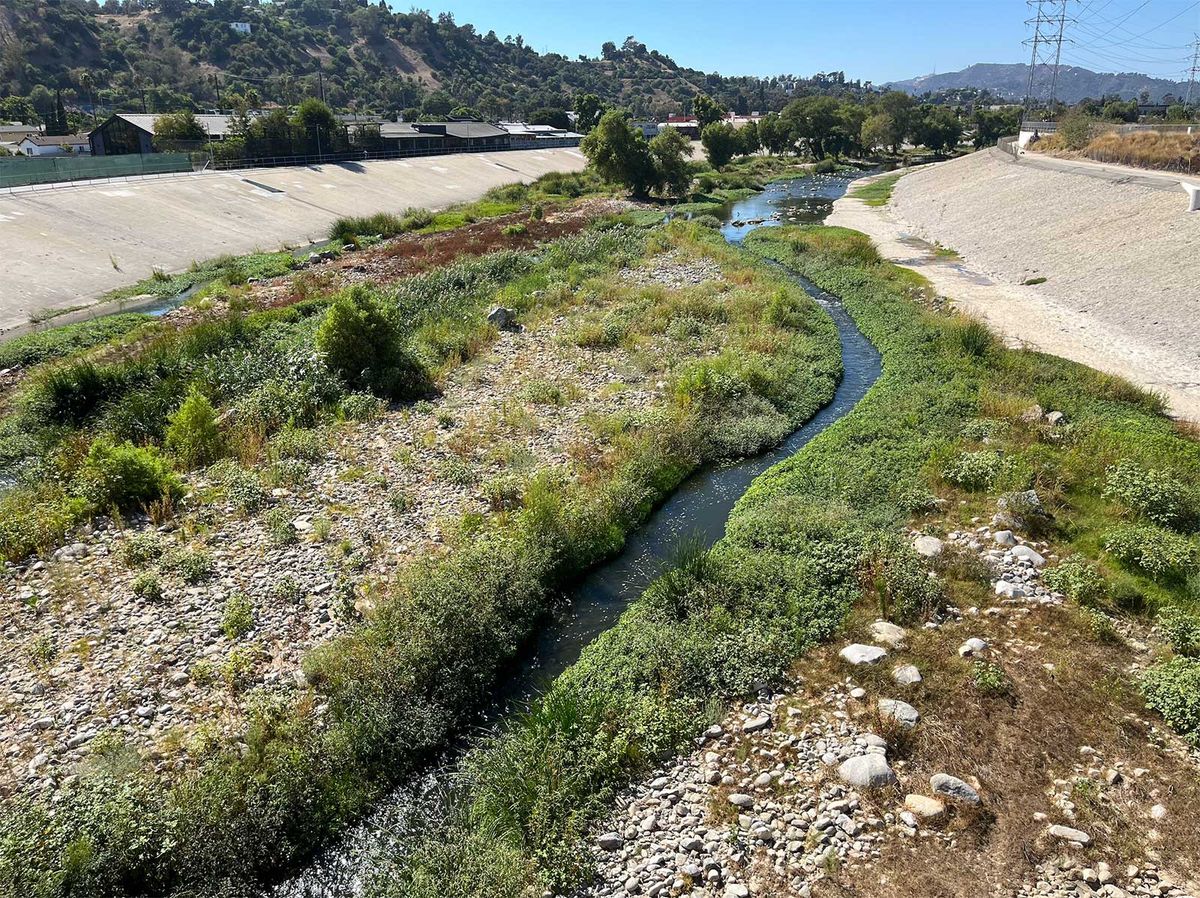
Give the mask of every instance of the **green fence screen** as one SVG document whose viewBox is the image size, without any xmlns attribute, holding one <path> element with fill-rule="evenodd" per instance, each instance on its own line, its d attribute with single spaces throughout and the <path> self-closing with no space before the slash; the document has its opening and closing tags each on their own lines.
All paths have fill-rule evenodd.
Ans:
<svg viewBox="0 0 1200 898">
<path fill-rule="evenodd" d="M 134 154 L 110 156 L 0 157 L 0 188 L 80 180 L 192 171 L 194 166 L 188 154 L 166 153 L 142 155 Z"/>
</svg>

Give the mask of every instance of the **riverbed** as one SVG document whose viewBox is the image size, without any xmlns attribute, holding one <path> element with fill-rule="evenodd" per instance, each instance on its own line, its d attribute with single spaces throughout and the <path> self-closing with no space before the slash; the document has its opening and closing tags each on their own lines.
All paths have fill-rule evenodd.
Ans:
<svg viewBox="0 0 1200 898">
<path fill-rule="evenodd" d="M 797 282 L 829 313 L 838 328 L 844 373 L 832 401 L 773 450 L 734 463 L 706 468 L 689 478 L 628 539 L 621 554 L 586 575 L 535 640 L 530 651 L 499 689 L 492 705 L 480 720 L 483 733 L 501 725 L 508 715 L 523 708 L 547 684 L 577 660 L 585 647 L 613 625 L 632 601 L 667 568 L 678 547 L 685 541 L 710 546 L 722 537 L 730 510 L 756 477 L 797 452 L 822 431 L 852 410 L 880 374 L 880 357 L 835 297 L 796 277 Z M 464 746 L 459 746 L 417 780 L 402 785 L 336 844 L 320 854 L 306 870 L 268 893 L 274 898 L 344 898 L 360 894 L 381 854 L 402 850 L 416 826 L 423 833 L 430 817 L 436 818 Z M 728 241 L 737 245 L 756 227 L 822 221 L 853 178 L 843 175 L 811 177 L 770 184 L 761 194 L 733 203 L 724 211 L 721 232 Z"/>
</svg>

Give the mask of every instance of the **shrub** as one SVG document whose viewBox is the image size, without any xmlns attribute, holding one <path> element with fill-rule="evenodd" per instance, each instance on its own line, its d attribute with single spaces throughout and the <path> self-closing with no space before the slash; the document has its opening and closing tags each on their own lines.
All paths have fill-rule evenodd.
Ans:
<svg viewBox="0 0 1200 898">
<path fill-rule="evenodd" d="M 252 514 L 265 505 L 269 497 L 256 473 L 241 466 L 231 459 L 227 459 L 211 467 L 207 473 L 211 479 L 222 487 L 225 500 L 231 504 L 236 511 L 244 515 Z"/>
<path fill-rule="evenodd" d="M 350 421 L 369 421 L 374 420 L 382 414 L 384 407 L 381 401 L 370 393 L 355 392 L 346 396 L 339 405 L 339 411 L 343 419 Z"/>
<path fill-rule="evenodd" d="M 1197 517 L 1197 493 L 1177 478 L 1164 471 L 1144 468 L 1131 459 L 1124 459 L 1107 470 L 1104 496 L 1119 502 L 1130 510 L 1161 526 L 1184 530 L 1190 527 Z"/>
<path fill-rule="evenodd" d="M 1083 556 L 1073 554 L 1057 566 L 1045 572 L 1044 581 L 1049 588 L 1063 594 L 1082 606 L 1092 606 L 1102 601 L 1105 595 L 1105 582 L 1097 567 Z"/>
<path fill-rule="evenodd" d="M 1091 140 L 1093 130 L 1093 120 L 1085 114 L 1075 113 L 1064 119 L 1060 124 L 1057 132 L 1064 145 L 1070 150 L 1083 150 Z"/>
<path fill-rule="evenodd" d="M 1081 610 L 1082 620 L 1094 638 L 1103 643 L 1116 643 L 1120 640 L 1111 618 L 1106 614 L 1098 609 L 1092 608 L 1085 608 Z"/>
<path fill-rule="evenodd" d="M 131 588 L 134 595 L 144 600 L 152 602 L 161 602 L 165 596 L 158 577 L 150 571 L 142 571 L 133 581 Z"/>
<path fill-rule="evenodd" d="M 956 317 L 947 323 L 945 331 L 950 345 L 960 354 L 972 357 L 983 357 L 996 346 L 996 338 L 987 325 L 976 319 L 964 317 Z"/>
<path fill-rule="evenodd" d="M 945 592 L 939 580 L 932 576 L 920 557 L 906 541 L 889 540 L 876 554 L 872 561 L 873 580 L 880 599 L 882 616 L 899 621 L 913 621 L 922 619 L 942 609 L 946 602 Z"/>
<path fill-rule="evenodd" d="M 316 334 L 316 346 L 322 362 L 352 389 L 369 391 L 388 398 L 408 398 L 428 391 L 428 382 L 423 371 L 407 350 L 407 334 L 402 330 L 396 306 L 387 304 L 365 287 L 358 285 L 340 293 L 329 308 Z"/>
<path fill-rule="evenodd" d="M 289 545 L 298 541 L 298 535 L 292 523 L 292 514 L 287 508 L 277 507 L 270 510 L 264 517 L 264 523 L 273 544 L 277 546 Z"/>
<path fill-rule="evenodd" d="M 998 452 L 985 450 L 964 452 L 951 460 L 943 469 L 943 475 L 947 481 L 970 491 L 987 490 L 1001 473 L 1002 459 Z"/>
<path fill-rule="evenodd" d="M 121 548 L 121 557 L 124 564 L 131 568 L 139 568 L 144 567 L 157 560 L 162 556 L 165 548 L 162 540 L 157 533 L 150 531 L 144 531 L 130 535 L 126 538 Z"/>
<path fill-rule="evenodd" d="M 1176 607 L 1169 607 L 1159 612 L 1156 623 L 1163 636 L 1177 654 L 1188 657 L 1200 657 L 1200 616 Z"/>
<path fill-rule="evenodd" d="M 187 584 L 194 585 L 210 579 L 215 573 L 215 565 L 211 556 L 202 549 L 181 549 L 173 550 L 165 555 L 162 562 L 163 569 L 177 575 Z"/>
<path fill-rule="evenodd" d="M 325 441 L 323 435 L 317 430 L 297 428 L 289 426 L 276 433 L 270 440 L 270 447 L 275 456 L 280 459 L 294 459 L 315 462 L 323 460 L 325 453 Z"/>
<path fill-rule="evenodd" d="M 1196 551 L 1192 541 L 1169 530 L 1151 524 L 1121 526 L 1105 538 L 1105 549 L 1125 564 L 1139 569 L 1155 580 L 1172 580 L 1185 578 L 1194 568 Z"/>
<path fill-rule="evenodd" d="M 996 696 L 1009 694 L 1013 686 L 1011 679 L 1001 667 L 993 663 L 982 661 L 972 662 L 971 676 L 974 686 L 983 694 Z"/>
<path fill-rule="evenodd" d="M 509 511 L 517 509 L 521 506 L 524 490 L 524 480 L 517 474 L 503 474 L 488 481 L 484 484 L 483 491 L 484 495 L 493 511 Z"/>
<path fill-rule="evenodd" d="M 26 401 L 35 418 L 49 423 L 77 425 L 84 422 L 111 393 L 113 378 L 110 371 L 87 360 L 81 360 L 55 365 L 38 376 L 31 385 Z"/>
<path fill-rule="evenodd" d="M 837 164 L 834 159 L 828 157 L 818 161 L 813 167 L 812 171 L 816 174 L 831 174 L 837 171 Z"/>
<path fill-rule="evenodd" d="M 1157 664 L 1148 669 L 1142 678 L 1141 687 L 1148 707 L 1161 713 L 1166 721 L 1179 732 L 1195 737 L 1200 736 L 1200 660 L 1177 657 Z"/>
<path fill-rule="evenodd" d="M 114 445 L 98 438 L 92 445 L 75 479 L 75 491 L 97 509 L 113 507 L 123 510 L 135 508 L 166 495 L 175 496 L 182 494 L 181 482 L 170 470 L 166 461 L 155 449 L 148 447 L 136 447 L 129 443 Z"/>
<path fill-rule="evenodd" d="M 244 592 L 234 591 L 227 599 L 223 610 L 221 628 L 226 637 L 232 640 L 240 638 L 250 632 L 254 625 L 254 609 L 251 600 Z"/>
<path fill-rule="evenodd" d="M 170 418 L 166 434 L 166 446 L 189 469 L 209 464 L 219 456 L 221 449 L 221 438 L 217 422 L 217 414 L 211 403 L 197 387 L 193 386 L 181 405 Z"/>
</svg>

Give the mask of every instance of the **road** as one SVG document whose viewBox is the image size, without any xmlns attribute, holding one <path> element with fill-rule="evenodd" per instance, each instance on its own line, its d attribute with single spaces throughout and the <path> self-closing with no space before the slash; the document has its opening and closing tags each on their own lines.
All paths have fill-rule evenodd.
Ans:
<svg viewBox="0 0 1200 898">
<path fill-rule="evenodd" d="M 329 225 L 338 217 L 422 207 L 433 209 L 477 199 L 494 186 L 520 181 L 527 182 L 551 171 L 581 171 L 586 160 L 577 148 L 559 148 L 441 156 L 345 164 L 189 174 L 154 180 L 133 179 L 0 194 L 0 241 L 5 257 L 0 304 L 0 335 L 28 323 L 32 316 L 92 304 L 104 293 L 148 277 L 153 269 L 178 272 L 197 260 L 305 244 L 325 239 Z"/>
</svg>

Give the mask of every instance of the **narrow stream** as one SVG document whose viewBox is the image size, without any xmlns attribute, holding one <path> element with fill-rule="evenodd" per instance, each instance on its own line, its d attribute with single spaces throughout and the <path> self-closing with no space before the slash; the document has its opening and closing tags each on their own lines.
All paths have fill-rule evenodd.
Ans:
<svg viewBox="0 0 1200 898">
<path fill-rule="evenodd" d="M 814 437 L 852 409 L 879 376 L 881 359 L 836 298 L 798 277 L 797 282 L 831 314 L 839 333 L 845 373 L 831 402 L 775 448 L 750 459 L 704 469 L 685 481 L 627 541 L 621 554 L 585 577 L 537 638 L 532 651 L 499 690 L 492 718 L 522 707 L 548 683 L 578 659 L 584 647 L 614 624 L 623 611 L 666 568 L 679 543 L 689 539 L 710 547 L 723 535 L 728 514 L 756 476 L 800 450 Z M 416 819 L 440 802 L 459 755 L 457 751 L 417 781 L 399 787 L 340 842 L 318 856 L 304 872 L 270 892 L 273 898 L 348 898 L 359 894 L 381 854 L 404 847 Z M 730 205 L 724 214 L 723 237 L 737 244 L 756 226 L 820 222 L 829 212 L 835 199 L 844 194 L 851 178 L 844 176 L 814 176 L 798 180 L 771 184 L 766 191 Z"/>
</svg>

